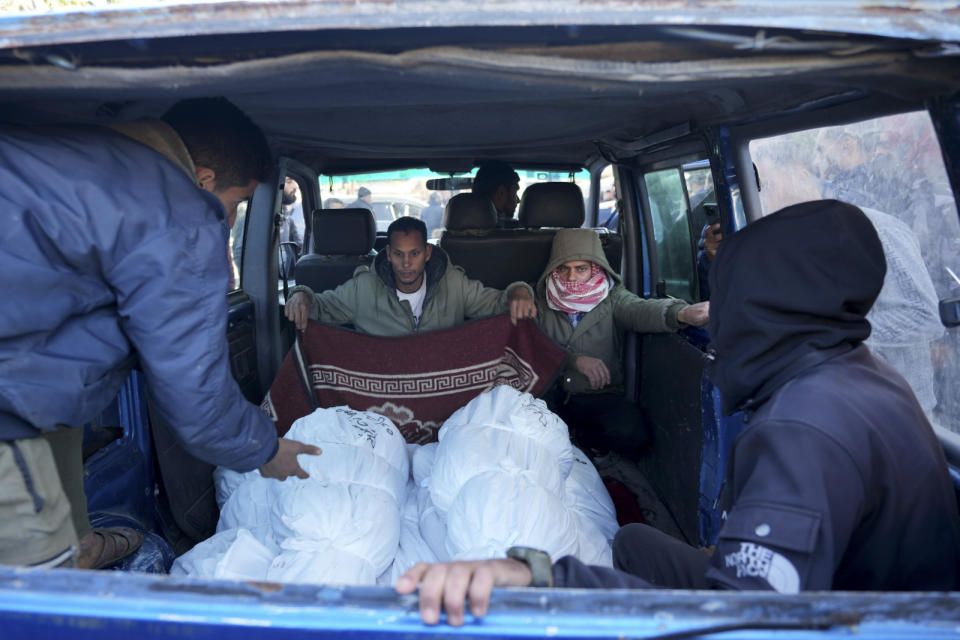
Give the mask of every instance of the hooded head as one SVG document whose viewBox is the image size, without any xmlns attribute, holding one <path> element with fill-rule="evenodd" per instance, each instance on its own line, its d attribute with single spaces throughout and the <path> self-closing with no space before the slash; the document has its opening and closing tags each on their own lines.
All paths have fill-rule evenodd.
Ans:
<svg viewBox="0 0 960 640">
<path fill-rule="evenodd" d="M 587 261 L 595 263 L 602 267 L 617 285 L 621 282 L 620 276 L 611 268 L 607 260 L 598 235 L 594 230 L 582 228 L 559 229 L 555 234 L 551 247 L 551 253 L 547 266 L 538 281 L 538 288 L 543 285 L 552 272 L 563 263 L 573 261 Z"/>
<path fill-rule="evenodd" d="M 722 392 L 724 413 L 756 407 L 769 398 L 782 384 L 802 371 L 837 354 L 850 350 L 868 337 L 871 329 L 865 317 L 876 299 L 884 282 L 886 264 L 880 239 L 866 215 L 855 206 L 829 199 L 790 206 L 755 222 L 724 240 L 710 271 L 711 302 L 709 331 L 717 356 L 713 371 L 713 382 Z"/>
</svg>

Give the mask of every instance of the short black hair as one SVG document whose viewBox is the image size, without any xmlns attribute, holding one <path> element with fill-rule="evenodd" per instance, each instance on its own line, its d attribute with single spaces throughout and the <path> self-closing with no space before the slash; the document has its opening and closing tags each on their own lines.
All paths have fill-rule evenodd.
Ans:
<svg viewBox="0 0 960 640">
<path fill-rule="evenodd" d="M 420 219 L 408 216 L 404 216 L 393 221 L 389 226 L 387 230 L 388 245 L 394 232 L 407 234 L 415 231 L 420 233 L 426 246 L 427 241 L 427 231 L 425 223 Z"/>
<path fill-rule="evenodd" d="M 173 105 L 161 118 L 178 133 L 183 141 L 195 165 L 207 167 L 215 172 L 215 189 L 220 190 L 247 185 L 253 180 L 264 182 L 269 178 L 272 171 L 272 161 L 268 143 L 261 129 L 242 111 L 223 97 L 185 99 Z"/>
<path fill-rule="evenodd" d="M 519 183 L 520 179 L 518 174 L 507 163 L 497 160 L 489 160 L 480 164 L 473 182 L 472 192 L 489 197 L 502 185 L 509 186 Z"/>
</svg>

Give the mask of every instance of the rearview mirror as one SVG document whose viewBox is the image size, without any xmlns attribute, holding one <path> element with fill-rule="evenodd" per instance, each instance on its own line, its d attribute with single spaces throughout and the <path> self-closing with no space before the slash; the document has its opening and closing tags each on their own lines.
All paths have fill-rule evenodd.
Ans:
<svg viewBox="0 0 960 640">
<path fill-rule="evenodd" d="M 430 179 L 426 181 L 426 189 L 433 191 L 455 191 L 471 189 L 473 185 L 473 177 L 451 177 L 449 178 L 442 178 Z"/>
</svg>

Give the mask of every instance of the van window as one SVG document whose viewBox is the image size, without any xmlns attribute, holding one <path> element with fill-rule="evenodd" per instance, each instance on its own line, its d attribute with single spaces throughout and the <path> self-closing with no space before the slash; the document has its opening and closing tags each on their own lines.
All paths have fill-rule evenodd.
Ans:
<svg viewBox="0 0 960 640">
<path fill-rule="evenodd" d="M 461 191 L 431 191 L 426 188 L 426 180 L 445 176 L 424 168 L 351 175 L 321 176 L 320 181 L 322 199 L 325 204 L 338 201 L 347 207 L 363 207 L 373 210 L 378 232 L 384 232 L 392 221 L 400 217 L 409 216 L 424 219 L 430 238 L 437 239 L 444 229 L 442 218 L 446 201 Z M 571 181 L 570 173 L 544 170 L 517 169 L 520 179 L 519 197 L 528 185 L 539 182 Z M 573 173 L 573 180 L 585 195 L 589 193 L 590 175 L 585 169 Z M 473 177 L 475 170 L 461 177 Z M 361 197 L 360 193 L 368 194 Z"/>
<path fill-rule="evenodd" d="M 233 290 L 241 288 L 241 269 L 246 220 L 246 214 L 249 202 L 246 200 L 238 204 L 237 209 L 237 215 L 233 226 L 230 233 L 229 244 L 230 250 L 229 255 L 231 259 L 230 270 L 230 276 L 228 290 Z"/>
<path fill-rule="evenodd" d="M 692 237 L 690 227 L 684 179 L 679 167 L 645 174 L 643 178 L 646 184 L 656 249 L 656 257 L 659 270 L 658 281 L 664 283 L 666 294 L 691 302 L 697 300 L 697 288 Z"/>
<path fill-rule="evenodd" d="M 873 222 L 884 246 L 888 267 L 883 290 L 869 317 L 873 330 L 867 346 L 895 367 L 909 382 L 932 423 L 960 432 L 960 425 L 949 417 L 960 415 L 960 387 L 956 384 L 960 367 L 957 331 L 945 330 L 939 319 L 938 300 L 960 294 L 960 240 L 957 210 L 932 124 L 927 112 L 914 112 L 838 126 L 801 131 L 750 142 L 750 152 L 759 174 L 762 211 L 765 215 L 793 203 L 832 197 L 859 206 Z"/>
<path fill-rule="evenodd" d="M 617 207 L 617 200 L 616 183 L 613 165 L 608 165 L 600 172 L 600 180 L 598 210 L 596 226 L 600 227 L 604 227 L 615 233 L 619 232 L 619 213 Z"/>
</svg>

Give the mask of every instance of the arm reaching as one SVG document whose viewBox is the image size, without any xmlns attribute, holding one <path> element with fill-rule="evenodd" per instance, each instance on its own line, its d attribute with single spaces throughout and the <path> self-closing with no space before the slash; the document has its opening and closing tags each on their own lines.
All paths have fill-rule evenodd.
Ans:
<svg viewBox="0 0 960 640">
<path fill-rule="evenodd" d="M 302 454 L 319 455 L 323 453 L 321 448 L 296 441 L 280 438 L 276 455 L 258 469 L 264 478 L 273 478 L 283 480 L 290 476 L 295 476 L 305 480 L 310 475 L 298 464 L 297 455 Z"/>
<path fill-rule="evenodd" d="M 441 605 L 447 614 L 447 622 L 453 626 L 461 626 L 464 621 L 465 602 L 469 596 L 471 614 L 480 618 L 487 613 L 492 590 L 496 587 L 525 587 L 531 584 L 533 577 L 528 567 L 522 562 L 511 559 L 491 559 L 489 560 L 432 564 L 418 563 L 398 579 L 395 589 L 400 594 L 410 594 L 419 586 L 419 609 L 423 622 L 432 625 L 439 621 Z"/>
</svg>

